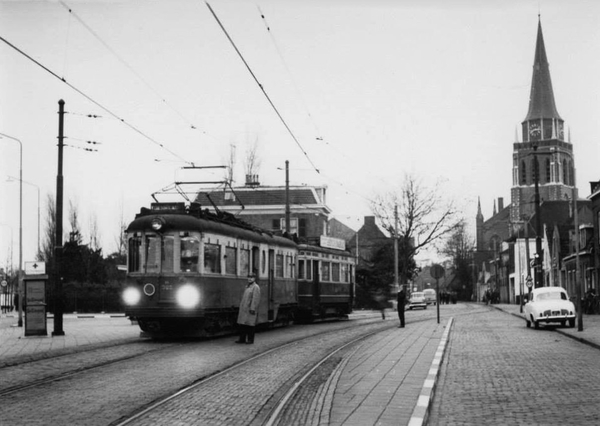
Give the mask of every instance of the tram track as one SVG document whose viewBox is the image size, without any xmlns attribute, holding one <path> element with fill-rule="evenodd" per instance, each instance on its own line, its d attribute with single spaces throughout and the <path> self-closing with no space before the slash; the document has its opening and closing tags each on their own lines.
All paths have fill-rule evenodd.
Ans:
<svg viewBox="0 0 600 426">
<path fill-rule="evenodd" d="M 200 344 L 214 339 L 179 339 L 171 342 L 164 340 L 150 340 L 143 342 L 122 342 L 104 345 L 74 352 L 61 353 L 30 360 L 24 362 L 7 364 L 0 367 L 0 398 L 23 391 L 46 385 L 55 382 L 61 381 L 97 370 L 138 359 L 187 344 Z M 125 354 L 118 354 L 121 350 Z"/>
<path fill-rule="evenodd" d="M 168 343 L 160 342 L 145 342 L 145 348 L 125 353 L 112 354 L 110 359 L 98 356 L 97 350 L 17 365 L 11 368 L 0 368 L 0 404 L 9 409 L 6 413 L 7 423 L 45 417 L 57 419 L 59 424 L 118 425 L 156 425 L 156 415 L 179 415 L 182 406 L 195 416 L 188 424 L 212 424 L 216 422 L 197 423 L 194 418 L 203 418 L 201 412 L 206 409 L 230 410 L 229 419 L 221 424 L 236 425 L 261 425 L 270 419 L 285 395 L 315 366 L 322 363 L 297 386 L 300 393 L 287 398 L 297 404 L 297 398 L 315 398 L 303 388 L 326 381 L 341 365 L 352 345 L 333 353 L 337 349 L 355 338 L 366 338 L 368 334 L 398 327 L 396 320 L 381 321 L 379 317 L 372 315 L 359 319 L 272 330 L 257 335 L 259 341 L 254 345 L 235 345 L 229 337 L 200 341 Z M 50 394 L 57 401 L 67 400 L 79 410 L 66 412 L 60 410 L 60 404 L 49 403 Z M 431 316 L 409 315 L 409 324 L 433 320 Z M 104 351 L 123 351 L 133 344 L 109 346 Z M 171 424 L 175 417 L 157 423 Z M 284 407 L 278 410 L 285 413 L 290 411 Z M 112 407 L 108 412 L 101 409 L 107 406 Z M 202 401 L 201 406 L 196 406 L 196 401 Z"/>
<path fill-rule="evenodd" d="M 129 342 L 100 348 L 96 348 L 85 351 L 80 351 L 75 354 L 61 355 L 28 362 L 26 363 L 29 368 L 30 374 L 35 374 L 36 367 L 39 366 L 39 370 L 44 370 L 49 363 L 56 365 L 61 358 L 65 360 L 64 370 L 59 373 L 48 375 L 38 379 L 28 380 L 22 376 L 27 374 L 22 364 L 4 366 L 0 368 L 0 377 L 8 370 L 18 368 L 22 380 L 26 382 L 6 387 L 0 389 L 0 398 L 19 392 L 51 383 L 67 379 L 76 375 L 83 374 L 102 368 L 170 349 L 183 343 L 165 344 L 148 349 L 146 349 L 150 343 L 131 343 Z M 136 352 L 110 359 L 106 359 L 100 362 L 93 360 L 103 358 L 101 353 L 114 351 L 115 347 L 127 346 L 133 347 L 135 345 L 141 347 L 142 352 Z M 87 364 L 84 360 L 84 365 L 73 368 L 69 366 L 79 362 L 73 358 L 78 357 L 92 358 L 91 363 Z M 62 368 L 54 366 L 53 370 Z M 92 355 L 94 352 L 96 356 Z"/>
<path fill-rule="evenodd" d="M 185 387 L 174 393 L 154 402 L 129 416 L 112 423 L 111 426 L 139 425 L 151 424 L 148 419 L 155 421 L 171 411 L 173 406 L 181 405 L 183 399 L 194 401 L 205 401 L 215 390 L 224 386 L 234 387 L 230 383 L 237 376 L 244 373 L 244 369 L 263 370 L 265 365 L 275 365 L 271 361 L 277 358 L 291 376 L 284 379 L 285 371 L 274 371 L 272 376 L 278 376 L 280 380 L 270 381 L 278 384 L 269 390 L 269 396 L 264 405 L 256 405 L 261 408 L 251 415 L 242 419 L 238 423 L 232 418 L 230 424 L 261 424 L 274 425 L 278 422 L 279 417 L 294 394 L 316 371 L 335 356 L 355 344 L 379 332 L 398 327 L 393 325 L 372 321 L 359 327 L 372 326 L 349 341 L 344 338 L 339 338 L 342 342 L 319 352 L 317 359 L 306 360 L 300 358 L 299 352 L 314 352 L 310 348 L 315 341 L 322 342 L 332 339 L 332 334 L 340 333 L 340 330 L 328 331 L 283 344 L 246 359 L 212 375 L 201 379 Z M 189 409 L 195 412 L 198 417 L 203 415 L 197 412 L 203 410 L 210 416 L 207 406 L 201 408 L 189 406 Z M 215 419 L 208 418 L 196 419 L 191 424 L 200 424 L 205 420 L 208 424 Z M 228 407 L 227 395 L 221 394 L 220 404 Z M 238 390 L 232 395 L 233 399 L 246 392 Z M 252 383 L 235 385 L 253 387 Z M 214 384 L 221 380 L 222 384 Z"/>
</svg>

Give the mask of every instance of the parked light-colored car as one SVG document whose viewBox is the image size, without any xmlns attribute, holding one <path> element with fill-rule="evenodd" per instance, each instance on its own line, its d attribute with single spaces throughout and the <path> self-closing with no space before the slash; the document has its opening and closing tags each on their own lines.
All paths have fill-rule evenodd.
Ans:
<svg viewBox="0 0 600 426">
<path fill-rule="evenodd" d="M 426 289 L 423 291 L 426 301 L 427 305 L 431 304 L 436 305 L 437 302 L 436 297 L 436 291 L 432 289 Z"/>
<path fill-rule="evenodd" d="M 408 307 L 409 310 L 412 310 L 414 308 L 421 308 L 425 309 L 427 308 L 427 304 L 424 293 L 422 292 L 413 292 L 410 297 Z"/>
<path fill-rule="evenodd" d="M 574 328 L 576 312 L 574 304 L 570 301 L 567 293 L 565 289 L 561 287 L 540 287 L 532 290 L 531 299 L 524 307 L 524 313 L 527 327 L 531 327 L 532 322 L 536 330 L 541 322 L 548 323 L 558 323 L 564 326 L 567 322 L 569 326 Z"/>
</svg>

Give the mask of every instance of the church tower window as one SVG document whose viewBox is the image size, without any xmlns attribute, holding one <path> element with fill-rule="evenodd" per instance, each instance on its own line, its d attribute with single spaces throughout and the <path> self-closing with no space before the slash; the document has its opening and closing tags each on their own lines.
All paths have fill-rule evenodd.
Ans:
<svg viewBox="0 0 600 426">
<path fill-rule="evenodd" d="M 526 185 L 527 183 L 527 169 L 525 161 L 521 161 L 521 175 L 520 184 L 522 185 Z"/>
</svg>

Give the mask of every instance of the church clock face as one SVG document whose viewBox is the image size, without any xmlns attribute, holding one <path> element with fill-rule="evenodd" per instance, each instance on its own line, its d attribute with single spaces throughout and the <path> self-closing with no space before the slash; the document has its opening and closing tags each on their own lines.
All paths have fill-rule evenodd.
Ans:
<svg viewBox="0 0 600 426">
<path fill-rule="evenodd" d="M 530 136 L 535 137 L 539 137 L 541 134 L 541 129 L 539 125 L 534 123 L 531 123 L 529 127 L 529 132 Z"/>
</svg>

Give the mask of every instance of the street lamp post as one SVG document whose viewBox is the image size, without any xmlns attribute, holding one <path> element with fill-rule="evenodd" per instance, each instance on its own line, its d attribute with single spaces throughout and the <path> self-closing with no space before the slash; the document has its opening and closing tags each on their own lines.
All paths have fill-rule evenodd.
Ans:
<svg viewBox="0 0 600 426">
<path fill-rule="evenodd" d="M 23 312 L 22 307 L 23 303 L 22 272 L 22 255 L 23 251 L 22 240 L 22 187 L 23 155 L 22 142 L 17 138 L 1 133 L 0 132 L 0 137 L 13 140 L 19 143 L 20 154 L 19 169 L 19 189 L 20 193 L 19 198 L 19 256 L 18 279 L 18 326 L 23 327 Z"/>
<path fill-rule="evenodd" d="M 23 183 L 33 186 L 37 189 L 37 252 L 39 255 L 40 251 L 40 190 L 39 186 L 36 185 L 32 183 L 26 181 L 22 181 L 22 184 Z M 11 182 L 14 181 L 18 181 L 19 179 L 9 175 L 7 181 Z"/>
</svg>

